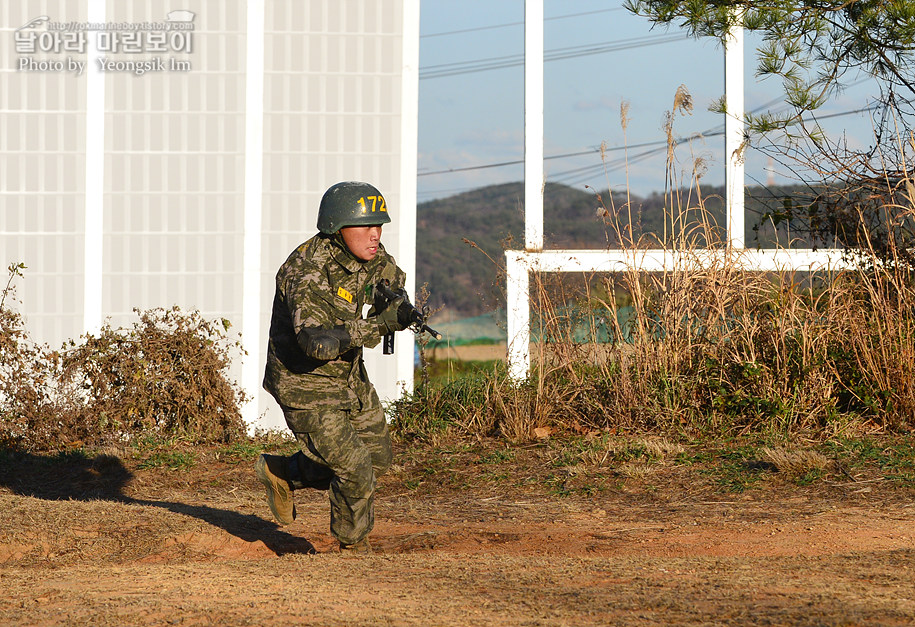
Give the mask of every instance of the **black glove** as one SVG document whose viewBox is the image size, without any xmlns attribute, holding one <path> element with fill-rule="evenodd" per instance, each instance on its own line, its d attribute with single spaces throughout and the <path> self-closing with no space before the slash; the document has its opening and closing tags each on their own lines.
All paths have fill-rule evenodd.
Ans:
<svg viewBox="0 0 915 627">
<path fill-rule="evenodd" d="M 315 328 L 305 328 L 300 331 L 297 337 L 299 343 L 306 355 L 313 358 L 327 361 L 335 358 L 350 348 L 351 338 L 344 326 L 340 325 L 331 329 Z"/>
<path fill-rule="evenodd" d="M 385 308 L 374 317 L 375 324 L 377 325 L 380 335 L 385 335 L 389 333 L 402 330 L 412 325 L 411 314 L 414 309 L 412 305 L 409 301 L 405 291 L 401 289 L 396 291 L 397 297 L 389 302 Z"/>
</svg>

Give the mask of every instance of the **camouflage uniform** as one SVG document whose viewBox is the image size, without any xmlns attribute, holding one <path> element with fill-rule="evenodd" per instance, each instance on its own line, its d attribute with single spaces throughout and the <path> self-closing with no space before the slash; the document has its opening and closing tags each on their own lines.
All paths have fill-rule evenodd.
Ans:
<svg viewBox="0 0 915 627">
<path fill-rule="evenodd" d="M 406 276 L 380 244 L 377 255 L 369 262 L 358 261 L 348 249 L 339 235 L 318 234 L 294 250 L 277 273 L 264 386 L 282 407 L 286 422 L 300 443 L 301 451 L 288 459 L 286 478 L 293 489 L 308 487 L 328 490 L 331 506 L 331 532 L 342 544 L 355 544 L 366 537 L 374 525 L 373 501 L 376 477 L 387 470 L 392 460 L 390 437 L 377 393 L 368 378 L 362 358 L 362 348 L 377 345 L 385 331 L 361 315 L 365 304 L 374 305 L 373 287 L 380 279 L 388 279 L 393 287 L 403 287 Z M 315 327 L 330 329 L 342 325 L 350 337 L 350 348 L 335 358 L 325 361 L 306 356 L 299 342 L 301 330 Z"/>
</svg>

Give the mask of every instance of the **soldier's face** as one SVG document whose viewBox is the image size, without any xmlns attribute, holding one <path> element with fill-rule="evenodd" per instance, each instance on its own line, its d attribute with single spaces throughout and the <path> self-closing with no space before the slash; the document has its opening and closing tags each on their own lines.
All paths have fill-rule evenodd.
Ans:
<svg viewBox="0 0 915 627">
<path fill-rule="evenodd" d="M 350 226 L 341 228 L 341 234 L 345 244 L 353 255 L 358 259 L 362 261 L 370 261 L 376 256 L 382 231 L 382 227 L 378 224 L 373 226 Z"/>
</svg>

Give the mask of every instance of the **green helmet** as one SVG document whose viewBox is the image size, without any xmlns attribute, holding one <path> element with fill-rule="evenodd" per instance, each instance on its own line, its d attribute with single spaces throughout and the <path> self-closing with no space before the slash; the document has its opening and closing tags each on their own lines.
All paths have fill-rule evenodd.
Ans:
<svg viewBox="0 0 915 627">
<path fill-rule="evenodd" d="M 350 181 L 335 184 L 326 191 L 321 201 L 316 227 L 324 234 L 336 234 L 340 228 L 348 226 L 369 226 L 385 224 L 391 222 L 385 200 L 380 191 L 369 183 Z"/>
</svg>

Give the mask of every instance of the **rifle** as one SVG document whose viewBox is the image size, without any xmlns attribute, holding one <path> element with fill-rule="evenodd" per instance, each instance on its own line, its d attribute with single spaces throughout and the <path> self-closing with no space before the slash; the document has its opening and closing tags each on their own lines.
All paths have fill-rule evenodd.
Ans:
<svg viewBox="0 0 915 627">
<path fill-rule="evenodd" d="M 428 306 L 424 306 L 421 312 L 406 299 L 405 303 L 410 306 L 411 310 L 409 314 L 410 323 L 409 328 L 413 329 L 416 334 L 427 332 L 435 339 L 441 339 L 442 335 L 427 325 L 426 321 L 429 315 L 429 310 Z M 383 279 L 375 285 L 376 292 L 389 303 L 403 295 L 391 290 L 388 279 Z M 393 354 L 393 349 L 394 333 L 389 333 L 384 338 L 384 354 Z"/>
</svg>

